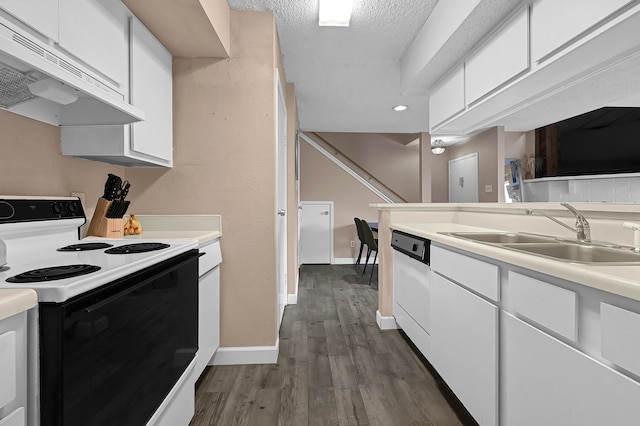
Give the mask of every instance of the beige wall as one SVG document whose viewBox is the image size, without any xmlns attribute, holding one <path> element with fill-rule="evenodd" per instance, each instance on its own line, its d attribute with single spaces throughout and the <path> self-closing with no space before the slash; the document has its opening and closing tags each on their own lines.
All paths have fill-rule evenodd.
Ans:
<svg viewBox="0 0 640 426">
<path fill-rule="evenodd" d="M 62 157 L 61 152 L 59 127 L 53 126 L 5 111 L 0 110 L 0 151 L 0 195 L 70 196 L 72 192 L 80 192 L 85 194 L 85 210 L 90 220 L 98 199 L 102 194 L 108 172 L 124 177 L 125 168 L 81 159 Z M 131 194 L 135 193 L 138 188 L 132 187 Z"/>
<path fill-rule="evenodd" d="M 126 176 L 137 189 L 131 200 L 135 210 L 149 214 L 158 213 L 220 213 L 223 220 L 223 262 L 221 266 L 221 346 L 226 347 L 274 345 L 277 334 L 276 321 L 275 186 L 276 176 L 275 107 L 275 66 L 274 59 L 275 23 L 272 13 L 231 11 L 231 58 L 225 60 L 184 58 L 174 60 L 174 166 L 172 170 L 130 169 Z"/>
<path fill-rule="evenodd" d="M 369 207 L 369 203 L 378 203 L 385 202 L 307 143 L 301 139 L 300 148 L 300 201 L 334 201 L 334 258 L 357 258 L 359 243 L 353 218 L 359 217 L 368 221 L 377 221 L 377 209 Z M 350 248 L 350 241 L 356 241 L 356 247 Z"/>
<path fill-rule="evenodd" d="M 404 145 L 393 139 L 393 135 L 362 133 L 319 133 L 320 136 L 369 173 L 408 202 L 420 202 L 420 179 L 419 144 Z"/>
<path fill-rule="evenodd" d="M 429 158 L 423 160 L 424 164 L 429 164 L 431 174 L 427 175 L 428 171 L 424 170 L 422 181 L 426 184 L 425 178 L 431 178 L 431 203 L 448 202 L 448 162 L 453 159 L 477 152 L 478 156 L 479 186 L 479 202 L 492 202 L 505 201 L 501 197 L 503 189 L 504 158 L 520 158 L 523 152 L 529 152 L 534 132 L 523 133 L 517 132 L 505 132 L 503 128 L 495 127 L 473 136 L 467 140 L 453 145 L 447 148 L 443 155 L 433 155 L 429 150 L 425 149 L 422 155 Z M 493 192 L 484 192 L 485 185 L 492 185 Z"/>
</svg>

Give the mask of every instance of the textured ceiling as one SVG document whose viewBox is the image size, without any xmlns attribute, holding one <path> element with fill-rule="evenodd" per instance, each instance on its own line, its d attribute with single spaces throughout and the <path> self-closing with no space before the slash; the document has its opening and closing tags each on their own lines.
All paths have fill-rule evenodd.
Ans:
<svg viewBox="0 0 640 426">
<path fill-rule="evenodd" d="M 429 66 L 425 67 L 412 84 L 401 85 L 401 60 L 407 48 L 424 25 L 439 0 L 355 0 L 350 27 L 318 27 L 318 0 L 228 0 L 231 9 L 265 10 L 274 12 L 280 41 L 287 81 L 296 85 L 300 125 L 303 130 L 323 132 L 413 133 L 428 131 L 428 89 L 478 41 L 485 35 L 520 2 L 512 0 L 483 0 L 455 34 L 441 48 Z M 410 109 L 401 113 L 393 111 L 392 107 L 398 104 L 408 104 Z"/>
</svg>

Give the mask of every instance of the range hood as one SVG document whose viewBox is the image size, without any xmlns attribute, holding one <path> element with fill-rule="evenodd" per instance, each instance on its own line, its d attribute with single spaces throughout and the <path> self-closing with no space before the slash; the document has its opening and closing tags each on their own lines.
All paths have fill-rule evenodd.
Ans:
<svg viewBox="0 0 640 426">
<path fill-rule="evenodd" d="M 126 102 L 124 95 L 116 90 L 114 86 L 64 53 L 18 27 L 4 17 L 0 15 L 0 108 L 41 121 L 60 126 L 71 125 L 75 126 L 92 125 L 117 125 L 128 124 L 144 120 L 144 113 Z"/>
</svg>

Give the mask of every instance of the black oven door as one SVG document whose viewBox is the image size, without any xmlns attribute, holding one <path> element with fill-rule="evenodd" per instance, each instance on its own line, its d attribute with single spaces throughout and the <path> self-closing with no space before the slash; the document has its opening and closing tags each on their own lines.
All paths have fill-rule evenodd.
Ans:
<svg viewBox="0 0 640 426">
<path fill-rule="evenodd" d="M 193 250 L 60 304 L 40 304 L 41 403 L 41 425 L 70 426 L 127 425 L 144 426 L 193 359 L 197 350 L 198 328 L 198 251 Z"/>
</svg>

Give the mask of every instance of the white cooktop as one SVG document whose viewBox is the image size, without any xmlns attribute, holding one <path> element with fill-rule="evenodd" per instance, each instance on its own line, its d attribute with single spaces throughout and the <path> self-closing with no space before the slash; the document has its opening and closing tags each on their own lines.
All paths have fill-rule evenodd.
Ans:
<svg viewBox="0 0 640 426">
<path fill-rule="evenodd" d="M 196 241 L 183 240 L 169 241 L 171 240 L 156 241 L 135 240 L 135 243 L 150 242 L 159 242 L 169 244 L 168 248 L 143 253 L 121 254 L 106 254 L 105 249 L 71 252 L 60 252 L 55 249 L 70 244 L 82 243 L 77 240 L 71 241 L 67 240 L 53 247 L 49 243 L 46 247 L 33 249 L 30 255 L 13 256 L 9 255 L 8 262 L 9 269 L 0 273 L 0 289 L 9 288 L 30 288 L 36 290 L 39 302 L 62 302 L 87 291 L 91 290 L 140 270 L 158 263 L 197 247 Z M 6 282 L 7 278 L 35 269 L 74 264 L 86 264 L 100 266 L 101 270 L 81 276 L 43 282 L 15 283 Z M 102 239 L 99 241 L 111 244 L 115 247 L 133 243 L 132 241 Z"/>
</svg>

